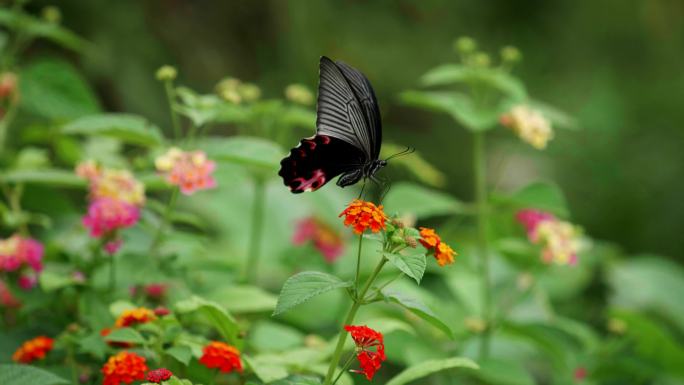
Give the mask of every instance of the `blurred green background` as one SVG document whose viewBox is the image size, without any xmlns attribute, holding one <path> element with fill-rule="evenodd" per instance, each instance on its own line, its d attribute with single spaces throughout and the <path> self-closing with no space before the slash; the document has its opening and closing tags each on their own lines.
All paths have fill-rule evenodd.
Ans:
<svg viewBox="0 0 684 385">
<path fill-rule="evenodd" d="M 365 72 L 375 86 L 383 114 L 385 135 L 392 142 L 414 146 L 449 177 L 446 188 L 462 199 L 470 199 L 470 137 L 449 118 L 402 106 L 396 97 L 401 91 L 415 86 L 420 75 L 436 65 L 457 59 L 451 45 L 456 36 L 468 35 L 477 39 L 483 48 L 496 54 L 501 46 L 511 44 L 521 48 L 525 58 L 515 71 L 526 83 L 532 96 L 564 109 L 578 120 L 579 131 L 556 131 L 556 137 L 545 152 L 537 152 L 502 128 L 494 132 L 490 162 L 492 183 L 502 189 L 513 189 L 539 177 L 557 180 L 567 195 L 575 222 L 583 226 L 592 237 L 615 241 L 629 253 L 653 252 L 676 258 L 684 254 L 684 177 L 684 128 L 684 70 L 684 2 L 678 0 L 621 1 L 617 0 L 591 1 L 562 0 L 554 1 L 439 1 L 435 0 L 373 1 L 347 0 L 315 1 L 222 1 L 62 0 L 57 3 L 38 1 L 29 5 L 37 14 L 44 5 L 58 5 L 62 10 L 63 24 L 94 43 L 86 54 L 78 58 L 45 43 L 34 46 L 27 56 L 59 55 L 74 61 L 95 88 L 106 110 L 141 113 L 170 131 L 165 97 L 153 74 L 161 64 L 174 64 L 180 71 L 179 83 L 210 93 L 218 79 L 229 75 L 260 84 L 266 97 L 280 96 L 285 86 L 296 81 L 316 88 L 318 57 L 323 54 L 350 63 Z"/>
</svg>

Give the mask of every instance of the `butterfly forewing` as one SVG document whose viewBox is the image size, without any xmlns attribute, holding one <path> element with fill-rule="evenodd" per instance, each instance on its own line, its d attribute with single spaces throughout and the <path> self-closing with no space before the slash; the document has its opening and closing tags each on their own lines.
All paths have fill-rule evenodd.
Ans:
<svg viewBox="0 0 684 385">
<path fill-rule="evenodd" d="M 320 75 L 318 93 L 317 120 L 317 134 L 331 136 L 345 141 L 359 148 L 371 159 L 372 155 L 371 140 L 365 116 L 360 104 L 349 83 L 338 66 L 331 60 L 323 56 L 320 61 Z"/>
</svg>

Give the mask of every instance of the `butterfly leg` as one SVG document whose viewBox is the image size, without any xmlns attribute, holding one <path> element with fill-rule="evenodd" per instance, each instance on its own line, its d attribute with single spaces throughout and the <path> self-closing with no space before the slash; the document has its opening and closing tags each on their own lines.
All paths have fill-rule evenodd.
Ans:
<svg viewBox="0 0 684 385">
<path fill-rule="evenodd" d="M 385 178 L 381 178 L 377 176 L 374 175 L 370 177 L 371 181 L 378 186 L 381 190 L 381 191 L 378 202 L 381 203 L 386 195 L 388 193 L 391 186 L 389 179 Z"/>
<path fill-rule="evenodd" d="M 366 185 L 366 183 L 367 179 L 365 178 L 364 177 L 362 187 L 360 191 L 359 195 L 357 199 L 361 199 L 363 195 Z"/>
</svg>

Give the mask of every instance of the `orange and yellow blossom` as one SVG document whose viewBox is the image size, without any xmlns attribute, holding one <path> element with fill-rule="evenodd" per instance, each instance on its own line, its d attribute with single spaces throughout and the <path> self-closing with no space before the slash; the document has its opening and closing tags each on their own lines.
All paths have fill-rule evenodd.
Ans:
<svg viewBox="0 0 684 385">
<path fill-rule="evenodd" d="M 138 307 L 140 308 L 131 309 L 123 311 L 116 321 L 115 324 L 116 327 L 126 327 L 138 324 L 140 324 L 156 320 L 157 318 L 153 310 L 142 307 Z"/>
<path fill-rule="evenodd" d="M 449 245 L 442 241 L 440 236 L 433 229 L 422 227 L 420 229 L 421 240 L 419 240 L 426 249 L 433 254 L 438 264 L 442 267 L 448 264 L 454 263 L 456 254 L 458 255 Z"/>
<path fill-rule="evenodd" d="M 383 210 L 383 205 L 377 206 L 373 203 L 357 199 L 349 203 L 348 207 L 338 216 L 340 217 L 345 216 L 344 225 L 352 228 L 355 234 L 361 234 L 368 229 L 375 233 L 385 229 L 387 217 Z"/>
<path fill-rule="evenodd" d="M 51 338 L 44 336 L 39 336 L 23 343 L 12 355 L 12 360 L 19 363 L 30 363 L 36 360 L 45 358 L 46 354 L 53 348 L 54 340 Z"/>
</svg>

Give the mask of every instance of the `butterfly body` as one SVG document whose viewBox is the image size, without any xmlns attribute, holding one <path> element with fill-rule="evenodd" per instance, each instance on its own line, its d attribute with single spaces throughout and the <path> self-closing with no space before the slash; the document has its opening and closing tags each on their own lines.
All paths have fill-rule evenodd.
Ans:
<svg viewBox="0 0 684 385">
<path fill-rule="evenodd" d="M 284 183 L 294 193 L 316 190 L 339 175 L 337 185 L 341 187 L 352 185 L 362 180 L 372 178 L 388 162 L 379 158 L 382 133 L 380 115 L 374 92 L 367 78 L 357 70 L 341 62 L 334 62 L 326 57 L 321 57 L 320 66 L 317 114 L 317 131 L 315 136 L 301 140 L 298 146 L 292 149 L 287 157 L 282 160 L 279 174 L 283 179 Z"/>
</svg>

